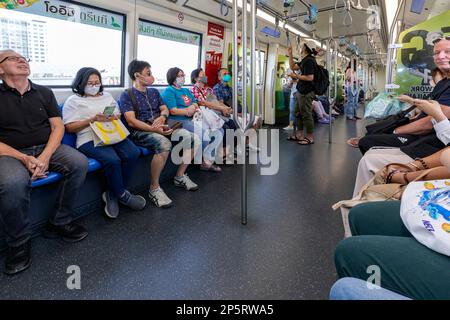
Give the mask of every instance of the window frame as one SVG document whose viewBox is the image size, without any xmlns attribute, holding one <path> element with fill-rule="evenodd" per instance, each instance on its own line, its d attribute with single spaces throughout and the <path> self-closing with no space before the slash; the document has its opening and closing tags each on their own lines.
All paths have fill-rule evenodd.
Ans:
<svg viewBox="0 0 450 320">
<path fill-rule="evenodd" d="M 202 59 L 203 41 L 203 34 L 199 32 L 188 30 L 190 29 L 184 29 L 177 27 L 158 22 L 157 22 L 143 18 L 138 18 L 138 27 L 140 21 L 157 25 L 185 32 L 188 32 L 200 36 L 198 58 L 197 64 L 197 68 L 201 68 Z M 138 51 L 139 41 L 138 42 L 139 35 L 141 35 L 139 32 L 139 26 L 138 29 L 136 41 L 136 51 Z M 168 87 L 171 85 L 167 84 L 154 84 L 151 86 L 156 87 Z M 193 84 L 187 84 L 183 87 L 193 87 Z M 152 36 L 142 35 L 145 36 L 150 37 Z M 152 37 L 155 38 L 157 37 Z"/>
<path fill-rule="evenodd" d="M 103 11 L 117 15 L 123 16 L 123 25 L 121 45 L 121 50 L 120 83 L 117 85 L 102 85 L 106 88 L 119 88 L 124 87 L 125 83 L 125 76 L 124 71 L 125 64 L 126 36 L 127 14 L 122 12 L 118 12 L 111 10 L 94 6 L 92 5 L 70 0 L 58 0 L 60 1 L 75 5 L 82 6 L 93 9 Z M 46 87 L 53 89 L 66 89 L 71 88 L 71 85 L 46 85 Z M 49 17 L 44 17 L 47 18 Z"/>
</svg>

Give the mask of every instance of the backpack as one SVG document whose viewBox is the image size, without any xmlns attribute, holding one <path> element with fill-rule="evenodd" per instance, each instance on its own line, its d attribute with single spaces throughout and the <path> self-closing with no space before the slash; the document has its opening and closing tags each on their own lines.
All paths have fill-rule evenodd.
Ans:
<svg viewBox="0 0 450 320">
<path fill-rule="evenodd" d="M 330 84 L 328 70 L 323 67 L 316 62 L 315 65 L 316 65 L 316 69 L 315 71 L 313 84 L 315 91 L 316 95 L 322 95 L 326 94 Z"/>
</svg>

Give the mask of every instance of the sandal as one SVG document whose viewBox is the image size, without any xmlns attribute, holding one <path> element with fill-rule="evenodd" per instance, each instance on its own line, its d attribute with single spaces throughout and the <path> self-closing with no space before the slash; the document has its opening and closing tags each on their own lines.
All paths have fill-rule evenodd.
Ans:
<svg viewBox="0 0 450 320">
<path fill-rule="evenodd" d="M 355 148 L 359 148 L 359 140 L 362 138 L 352 138 L 348 140 L 347 139 L 347 144 L 352 147 Z"/>
<path fill-rule="evenodd" d="M 299 140 L 298 144 L 301 145 L 310 145 L 314 144 L 314 141 L 309 140 L 311 139 L 305 138 L 301 140 Z"/>
<path fill-rule="evenodd" d="M 304 139 L 299 139 L 295 136 L 290 136 L 286 139 L 289 141 L 300 141 Z"/>
</svg>

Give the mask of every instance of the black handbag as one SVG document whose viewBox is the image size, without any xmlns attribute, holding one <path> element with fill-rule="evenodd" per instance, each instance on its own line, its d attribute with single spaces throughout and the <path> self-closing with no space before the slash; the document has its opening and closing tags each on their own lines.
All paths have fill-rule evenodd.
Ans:
<svg viewBox="0 0 450 320">
<path fill-rule="evenodd" d="M 382 134 L 392 134 L 395 129 L 406 124 L 410 123 L 410 119 L 406 116 L 417 107 L 413 106 L 395 115 L 391 115 L 385 118 L 380 120 L 373 124 L 366 126 L 367 135 Z"/>
</svg>

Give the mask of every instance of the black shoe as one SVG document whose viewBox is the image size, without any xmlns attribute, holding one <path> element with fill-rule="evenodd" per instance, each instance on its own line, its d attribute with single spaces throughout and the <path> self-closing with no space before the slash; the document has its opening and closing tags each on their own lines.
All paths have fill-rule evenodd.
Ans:
<svg viewBox="0 0 450 320">
<path fill-rule="evenodd" d="M 18 247 L 10 247 L 8 250 L 6 259 L 5 264 L 5 268 L 4 273 L 8 275 L 13 275 L 23 271 L 27 269 L 31 264 L 31 240 L 28 240 L 26 243 Z"/>
<path fill-rule="evenodd" d="M 86 229 L 79 225 L 74 222 L 61 226 L 55 226 L 49 222 L 46 226 L 44 234 L 45 238 L 53 238 L 62 237 L 63 240 L 67 242 L 77 242 L 82 240 L 87 237 L 88 233 Z"/>
</svg>

